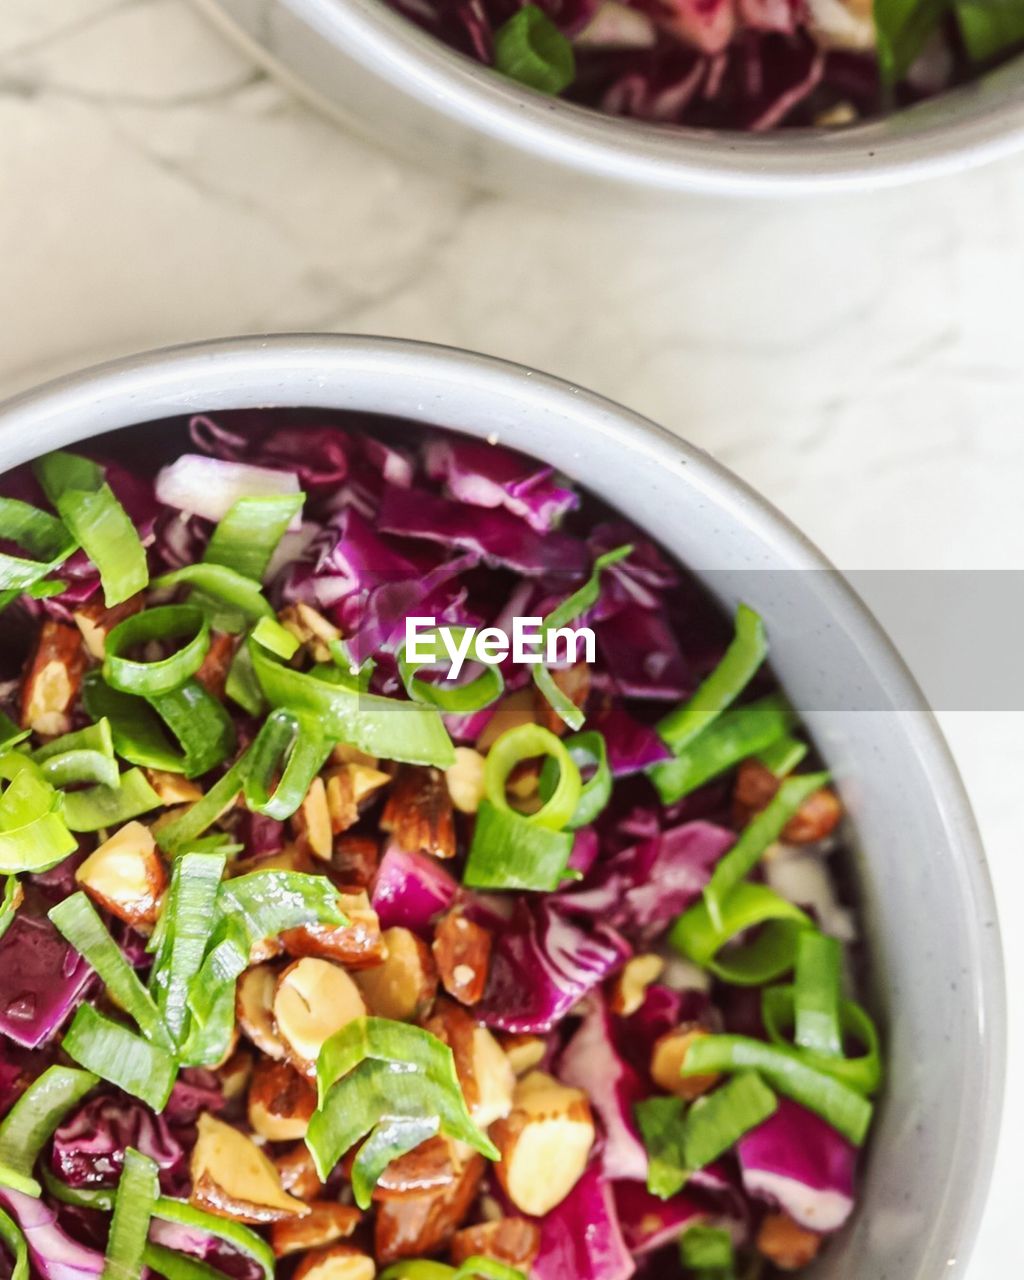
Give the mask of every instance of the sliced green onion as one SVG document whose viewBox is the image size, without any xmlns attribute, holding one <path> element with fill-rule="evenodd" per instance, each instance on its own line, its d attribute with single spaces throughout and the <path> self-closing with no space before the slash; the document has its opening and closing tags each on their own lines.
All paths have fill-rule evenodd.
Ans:
<svg viewBox="0 0 1024 1280">
<path fill-rule="evenodd" d="M 871 1120 L 873 1107 L 863 1096 L 828 1074 L 808 1065 L 797 1050 L 736 1035 L 714 1035 L 695 1038 L 687 1050 L 682 1071 L 683 1077 L 721 1073 L 756 1071 L 777 1092 L 783 1094 L 814 1112 L 855 1145 L 863 1145 Z"/>
<path fill-rule="evenodd" d="M 0 497 L 0 527 L 4 539 L 30 552 L 39 559 L 29 560 L 0 552 L 0 590 L 22 591 L 33 586 L 67 559 L 75 550 L 77 543 L 60 520 L 48 513 L 16 499 Z"/>
<path fill-rule="evenodd" d="M 379 1274 L 378 1280 L 528 1280 L 523 1272 L 497 1260 L 477 1255 L 468 1258 L 457 1268 L 446 1264 L 424 1259 L 406 1259 L 393 1264 Z"/>
<path fill-rule="evenodd" d="M 213 1215 L 197 1208 L 189 1203 L 162 1196 L 155 1205 L 153 1216 L 163 1221 L 183 1226 L 215 1237 L 242 1253 L 259 1266 L 264 1275 L 264 1280 L 274 1280 L 275 1268 L 274 1256 L 269 1244 L 248 1227 L 232 1220 Z"/>
<path fill-rule="evenodd" d="M 800 931 L 812 927 L 812 921 L 804 912 L 763 885 L 742 881 L 722 904 L 720 924 L 713 923 L 706 901 L 697 902 L 675 922 L 669 936 L 670 944 L 700 967 L 709 970 L 724 981 L 745 986 L 761 985 L 789 971 L 794 965 Z M 754 940 L 741 946 L 726 947 L 730 940 L 756 926 L 762 926 Z"/>
<path fill-rule="evenodd" d="M 709 1272 L 726 1280 L 734 1274 L 735 1259 L 731 1234 L 728 1230 L 695 1223 L 687 1229 L 680 1240 L 680 1259 L 683 1267 L 702 1273 L 702 1279 Z"/>
<path fill-rule="evenodd" d="M 704 898 L 713 922 L 721 927 L 723 903 L 732 891 L 754 868 L 807 798 L 824 785 L 830 776 L 826 773 L 792 776 L 783 781 L 767 806 L 750 820 L 731 849 L 719 861 L 704 891 Z"/>
<path fill-rule="evenodd" d="M 604 736 L 599 732 L 591 730 L 564 738 L 564 745 L 574 763 L 580 771 L 588 767 L 594 769 L 591 777 L 583 783 L 576 809 L 566 826 L 570 830 L 575 830 L 594 822 L 611 798 L 613 783 Z M 539 794 L 545 802 L 550 801 L 556 790 L 556 778 L 562 773 L 555 760 L 549 756 L 543 765 L 539 780 Z"/>
<path fill-rule="evenodd" d="M 43 1147 L 58 1127 L 66 1113 L 98 1083 L 97 1076 L 84 1071 L 55 1064 L 42 1073 L 23 1093 L 0 1124 L 0 1182 L 37 1198 L 41 1193 L 40 1185 L 33 1176 L 33 1169 Z"/>
<path fill-rule="evenodd" d="M 305 494 L 289 494 L 242 498 L 235 502 L 213 531 L 204 556 L 206 563 L 224 566 L 248 578 L 261 582 L 279 541 L 303 506 Z"/>
<path fill-rule="evenodd" d="M 95 721 L 105 718 L 109 721 L 114 748 L 117 754 L 132 764 L 169 772 L 182 772 L 184 768 L 184 755 L 173 748 L 168 740 L 159 720 L 145 699 L 116 691 L 107 684 L 98 670 L 86 674 L 83 684 L 82 699 L 86 711 Z"/>
<path fill-rule="evenodd" d="M 121 603 L 145 588 L 149 580 L 146 554 L 133 523 L 106 482 L 102 468 L 90 460 L 70 453 L 60 451 L 49 454 L 34 464 L 35 473 L 49 501 L 54 505 L 66 527 L 99 571 L 107 608 Z"/>
<path fill-rule="evenodd" d="M 159 1195 L 158 1167 L 155 1161 L 132 1147 L 125 1149 L 123 1165 L 117 1188 L 107 1245 L 102 1280 L 140 1280 L 144 1267 L 144 1258 L 151 1216 Z"/>
<path fill-rule="evenodd" d="M 806 743 L 785 734 L 776 740 L 757 754 L 757 760 L 778 778 L 782 778 L 793 772 L 806 756 L 809 749 Z"/>
<path fill-rule="evenodd" d="M 143 1261 L 148 1268 L 169 1280 L 225 1280 L 224 1273 L 209 1265 L 193 1255 L 148 1242 L 143 1250 Z"/>
<path fill-rule="evenodd" d="M 220 630 L 234 634 L 244 630 L 247 624 L 262 618 L 273 618 L 273 610 L 262 594 L 260 586 L 250 578 L 220 564 L 190 564 L 161 576 L 152 583 L 155 589 L 169 589 L 183 584 L 193 586 L 202 598 L 201 604 L 208 600 L 213 603 L 213 624 Z"/>
<path fill-rule="evenodd" d="M 406 644 L 402 645 L 397 654 L 397 663 L 400 676 L 410 699 L 436 707 L 445 713 L 464 714 L 482 709 L 499 699 L 504 691 L 504 678 L 499 668 L 481 657 L 475 637 L 467 654 L 467 661 L 485 664 L 483 671 L 472 680 L 460 685 L 451 682 L 433 683 L 418 678 L 417 673 L 424 668 L 436 665 L 444 660 L 440 629 L 422 632 L 417 641 L 425 648 L 430 642 L 433 656 L 426 661 L 410 662 L 406 656 Z M 452 638 L 455 645 L 460 645 L 468 629 L 460 627 L 451 627 Z"/>
<path fill-rule="evenodd" d="M 162 803 L 141 770 L 136 768 L 121 774 L 118 787 L 95 786 L 86 790 L 70 792 L 65 795 L 64 809 L 67 825 L 73 832 L 92 832 L 121 824 L 161 806 Z"/>
<path fill-rule="evenodd" d="M 468 887 L 480 889 L 554 891 L 566 876 L 574 842 L 572 832 L 555 831 L 533 824 L 525 817 L 507 808 L 498 810 L 485 798 L 479 806 L 463 879 Z"/>
<path fill-rule="evenodd" d="M 300 647 L 300 642 L 296 636 L 274 618 L 260 618 L 251 632 L 251 639 L 282 659 L 289 662 Z"/>
<path fill-rule="evenodd" d="M 204 796 L 179 817 L 163 825 L 156 833 L 158 846 L 164 851 L 173 855 L 192 847 L 195 841 L 232 806 L 242 790 L 249 759 L 248 751 L 240 756 L 235 762 Z"/>
<path fill-rule="evenodd" d="M 5 1212 L 0 1209 L 0 1237 L 13 1256 L 13 1262 L 10 1273 L 10 1280 L 29 1280 L 29 1264 L 27 1243 L 25 1237 L 17 1223 Z"/>
<path fill-rule="evenodd" d="M 59 902 L 49 913 L 49 918 L 73 948 L 82 955 L 96 972 L 114 1000 L 137 1024 L 147 1039 L 169 1051 L 173 1046 L 166 1024 L 151 995 L 112 937 L 86 894 L 80 891 Z"/>
<path fill-rule="evenodd" d="M 391 1163 L 438 1134 L 440 1127 L 440 1117 L 434 1114 L 389 1116 L 385 1113 L 361 1146 L 352 1164 L 351 1181 L 356 1202 L 364 1209 L 370 1205 L 377 1182 Z M 417 1101 L 420 1096 L 418 1090 L 421 1083 L 418 1079 L 410 1097 Z M 424 1106 L 428 1111 L 431 1104 L 429 1095 Z M 360 1077 L 361 1086 L 366 1082 Z"/>
<path fill-rule="evenodd" d="M 400 701 L 353 690 L 283 666 L 260 645 L 252 644 L 251 652 L 256 679 L 271 706 L 310 714 L 318 718 L 325 735 L 335 741 L 347 743 L 379 758 L 429 765 L 445 769 L 454 763 L 454 749 L 437 709 L 416 703 Z"/>
<path fill-rule="evenodd" d="M 777 1098 L 754 1071 L 736 1074 L 727 1083 L 695 1101 L 687 1111 L 683 1126 L 683 1151 L 686 1167 L 694 1171 L 704 1168 L 725 1153 L 746 1133 L 760 1125 L 778 1109 Z"/>
<path fill-rule="evenodd" d="M 839 1008 L 842 952 L 839 941 L 814 930 L 805 930 L 800 936 L 797 949 L 794 986 L 795 1040 L 798 1047 L 826 1057 L 843 1057 L 843 1043 Z"/>
<path fill-rule="evenodd" d="M 595 604 L 600 594 L 600 578 L 603 570 L 626 558 L 634 550 L 628 543 L 597 557 L 587 582 L 547 615 L 543 620 L 541 628 L 541 643 L 545 651 L 549 634 L 567 626 Z M 579 731 L 583 725 L 586 716 L 558 687 L 546 665 L 539 663 L 533 667 L 534 682 L 556 713 L 572 730 Z M 528 13 L 533 6 L 526 6 L 511 22 Z"/>
<path fill-rule="evenodd" d="M 31 736 L 31 729 L 22 729 L 4 713 L 0 710 L 0 752 L 4 752 L 24 741 Z"/>
<path fill-rule="evenodd" d="M 0 894 L 0 938 L 2 938 L 13 921 L 20 901 L 21 893 L 20 884 L 15 876 L 9 875 L 4 879 L 2 896 Z"/>
<path fill-rule="evenodd" d="M 297 811 L 303 802 L 313 780 L 321 770 L 333 745 L 325 740 L 318 722 L 309 715 L 298 716 L 282 708 L 269 714 L 251 747 L 249 767 L 244 780 L 244 791 L 247 805 L 250 810 L 277 820 L 285 820 Z M 279 779 L 271 793 L 270 786 L 273 778 Z"/>
<path fill-rule="evenodd" d="M 524 761 L 540 756 L 551 757 L 559 767 L 557 782 L 546 803 L 533 814 L 520 816 L 531 825 L 558 831 L 564 828 L 575 814 L 580 801 L 582 786 L 579 770 L 566 747 L 556 735 L 536 724 L 524 724 L 505 731 L 492 745 L 486 759 L 484 778 L 486 798 L 495 810 L 511 812 L 506 795 L 506 784 L 515 767 Z"/>
<path fill-rule="evenodd" d="M 749 757 L 765 750 L 787 735 L 796 718 L 782 695 L 774 694 L 740 707 L 726 710 L 700 734 L 678 750 L 675 759 L 654 765 L 648 771 L 663 804 L 674 803 Z"/>
<path fill-rule="evenodd" d="M 57 865 L 78 848 L 78 842 L 70 831 L 60 811 L 61 795 L 46 780 L 40 767 L 21 752 L 8 752 L 0 757 L 0 779 L 7 779 L 9 784 L 0 797 L 0 875 L 45 871 Z"/>
<path fill-rule="evenodd" d="M 108 684 L 119 692 L 151 697 L 170 692 L 181 685 L 200 668 L 209 648 L 210 627 L 201 610 L 194 605 L 162 605 L 130 616 L 115 626 L 106 637 L 103 675 Z M 176 639 L 184 636 L 190 637 L 181 647 L 164 659 L 149 662 L 124 658 L 125 652 L 152 642 Z"/>
<path fill-rule="evenodd" d="M 163 1111 L 177 1075 L 177 1063 L 169 1053 L 132 1032 L 128 1028 L 105 1017 L 89 1004 L 81 1004 L 62 1042 L 63 1051 L 85 1068 L 144 1102 L 156 1111 Z"/>
<path fill-rule="evenodd" d="M 954 6 L 958 24 L 968 56 L 975 63 L 985 63 L 1024 41 L 1024 16 L 1011 4 L 991 3 L 986 0 L 957 0 Z"/>
<path fill-rule="evenodd" d="M 225 695 L 255 719 L 263 714 L 266 704 L 253 670 L 251 654 L 248 643 L 243 642 L 234 653 L 225 683 Z"/>
<path fill-rule="evenodd" d="M 33 760 L 41 766 L 44 777 L 56 788 L 76 783 L 88 782 L 99 783 L 109 787 L 116 786 L 119 777 L 109 722 L 102 718 L 97 723 L 59 737 L 33 753 Z"/>
<path fill-rule="evenodd" d="M 20 767 L 13 761 L 8 760 L 8 767 L 14 772 L 9 785 L 0 796 L 0 829 L 6 830 L 15 829 L 59 808 L 60 798 L 52 786 L 45 778 L 40 767 L 24 757 L 27 765 Z"/>
<path fill-rule="evenodd" d="M 690 698 L 663 718 L 657 726 L 659 734 L 672 751 L 677 755 L 730 706 L 756 673 L 765 659 L 768 647 L 764 625 L 758 614 L 741 602 L 736 611 L 734 637 L 718 665 L 705 679 Z"/>
<path fill-rule="evenodd" d="M 494 67 L 503 75 L 541 93 L 557 96 L 572 84 L 576 73 L 573 45 L 541 8 L 529 3 L 494 31 Z"/>
<path fill-rule="evenodd" d="M 114 747 L 110 724 L 106 719 L 101 717 L 96 722 L 82 729 L 70 732 L 52 740 L 32 753 L 32 758 L 35 763 L 41 765 L 55 757 L 70 751 L 88 750 L 95 751 L 110 758 L 114 757 Z"/>
<path fill-rule="evenodd" d="M 681 1098 L 674 1096 L 655 1096 L 636 1103 L 634 1110 L 643 1143 L 648 1155 L 647 1188 L 652 1195 L 664 1200 L 676 1195 L 685 1185 L 692 1171 L 686 1167 L 682 1140 L 686 1105 Z"/>
<path fill-rule="evenodd" d="M 151 706 L 180 744 L 183 752 L 181 771 L 189 778 L 198 777 L 225 761 L 235 749 L 236 739 L 234 724 L 229 713 L 198 680 L 191 678 L 175 690 L 148 699 Z"/>
<path fill-rule="evenodd" d="M 800 1050 L 802 1059 L 809 1065 L 868 1097 L 879 1089 L 883 1075 L 879 1033 L 874 1022 L 862 1006 L 852 1001 L 840 1000 L 839 1013 L 842 1036 L 863 1046 L 863 1053 L 852 1058 L 820 1055 L 805 1048 Z M 762 1018 L 769 1040 L 778 1045 L 791 1047 L 788 1033 L 795 1025 L 795 997 L 793 984 L 766 988 L 762 994 Z"/>
<path fill-rule="evenodd" d="M 44 1161 L 40 1168 L 43 1187 L 49 1195 L 58 1201 L 78 1207 L 95 1209 L 104 1212 L 111 1212 L 113 1205 L 115 1192 L 111 1189 L 103 1188 L 73 1188 L 59 1179 Z"/>
</svg>

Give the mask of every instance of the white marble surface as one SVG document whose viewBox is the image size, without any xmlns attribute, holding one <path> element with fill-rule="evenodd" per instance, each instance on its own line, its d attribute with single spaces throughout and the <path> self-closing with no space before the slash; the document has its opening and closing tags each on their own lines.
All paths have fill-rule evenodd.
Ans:
<svg viewBox="0 0 1024 1280">
<path fill-rule="evenodd" d="M 256 71 L 179 0 L 4 0 L 0 17 L 0 396 L 102 357 L 174 341 L 246 331 L 316 328 L 413 336 L 473 347 L 545 368 L 618 398 L 698 442 L 764 490 L 843 567 L 1007 568 L 1024 565 L 1024 365 L 1024 158 L 925 188 L 791 205 L 746 206 L 695 201 L 643 219 L 602 211 L 573 217 L 460 188 L 380 154 L 323 122 Z M 1024 714 L 960 713 L 943 717 L 983 825 L 1007 934 L 1014 1056 L 999 1172 L 970 1275 L 973 1280 L 1022 1274 L 1024 1250 L 1015 1159 L 1024 1128 L 1024 964 L 1024 933 L 1013 919 L 1024 899 L 1020 778 L 1024 777 Z"/>
</svg>

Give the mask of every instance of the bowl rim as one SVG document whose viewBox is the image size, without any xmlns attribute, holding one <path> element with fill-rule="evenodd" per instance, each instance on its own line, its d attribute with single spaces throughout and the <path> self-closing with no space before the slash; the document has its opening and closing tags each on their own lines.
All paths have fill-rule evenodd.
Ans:
<svg viewBox="0 0 1024 1280">
<path fill-rule="evenodd" d="M 664 126 L 611 116 L 523 89 L 444 44 L 380 0 L 255 0 L 258 20 L 245 24 L 231 0 L 193 0 L 218 26 L 240 40 L 249 53 L 318 108 L 350 125 L 354 118 L 340 87 L 336 99 L 304 81 L 301 68 L 286 63 L 271 47 L 275 6 L 322 37 L 340 55 L 356 59 L 398 93 L 478 134 L 533 159 L 638 190 L 746 197 L 775 197 L 839 191 L 877 189 L 953 173 L 1009 155 L 1024 146 L 1024 93 L 1019 58 L 936 97 L 874 121 L 841 129 L 778 130 L 761 135 Z"/>
<path fill-rule="evenodd" d="M 957 1178 L 955 1220 L 943 1239 L 949 1253 L 942 1277 L 962 1276 L 987 1197 L 998 1145 L 1006 1069 L 1007 1021 L 1005 971 L 993 888 L 981 838 L 962 779 L 938 723 L 904 661 L 874 616 L 843 576 L 815 545 L 764 497 L 702 449 L 614 401 L 527 366 L 447 346 L 387 337 L 293 333 L 208 340 L 139 353 L 64 375 L 0 402 L 0 473 L 48 451 L 117 428 L 192 412 L 245 408 L 350 408 L 443 425 L 445 395 L 467 390 L 557 417 L 565 427 L 601 433 L 619 447 L 643 453 L 656 465 L 678 471 L 681 460 L 687 484 L 716 509 L 753 532 L 793 569 L 824 570 L 821 593 L 824 606 L 841 618 L 895 706 L 912 709 L 902 718 L 905 735 L 927 778 L 965 898 L 964 922 L 975 971 L 968 975 L 985 1052 L 975 1073 L 977 1090 L 965 1096 L 960 1120 L 970 1133 L 971 1175 L 965 1188 L 962 1167 L 949 1169 L 944 1196 L 947 1207 Z M 372 398 L 352 389 L 373 383 Z"/>
</svg>

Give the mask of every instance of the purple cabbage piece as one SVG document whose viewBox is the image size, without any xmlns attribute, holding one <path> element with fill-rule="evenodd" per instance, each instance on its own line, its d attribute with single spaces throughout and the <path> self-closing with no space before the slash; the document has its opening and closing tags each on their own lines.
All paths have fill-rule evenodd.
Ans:
<svg viewBox="0 0 1024 1280">
<path fill-rule="evenodd" d="M 371 896 L 372 905 L 379 917 L 382 930 L 400 925 L 428 938 L 433 921 L 451 906 L 459 894 L 459 885 L 436 860 L 422 853 L 405 851 L 391 844 L 386 850 L 377 872 Z"/>
<path fill-rule="evenodd" d="M 403 488 L 411 487 L 415 471 L 415 463 L 410 453 L 406 450 L 367 434 L 359 438 L 359 445 L 364 457 L 381 475 L 386 483 Z"/>
<path fill-rule="evenodd" d="M 562 892 L 556 897 L 566 911 L 605 921 L 631 937 L 651 938 L 664 930 L 676 916 L 688 908 L 699 896 L 719 859 L 736 840 L 733 832 L 706 822 L 692 822 L 669 830 L 621 851 L 610 859 L 598 864 L 580 887 Z"/>
<path fill-rule="evenodd" d="M 34 1198 L 0 1185 L 0 1205 L 14 1217 L 25 1236 L 29 1251 L 33 1273 L 43 1280 L 89 1280 L 104 1272 L 104 1258 L 102 1254 L 72 1239 L 58 1224 L 57 1215 L 43 1200 Z"/>
<path fill-rule="evenodd" d="M 780 1098 L 777 1111 L 766 1121 L 740 1139 L 737 1150 L 744 1188 L 749 1195 L 780 1207 L 800 1225 L 809 1230 L 824 1233 L 835 1232 L 845 1223 L 854 1206 L 857 1149 L 817 1115 L 785 1098 Z"/>
<path fill-rule="evenodd" d="M 672 753 L 653 728 L 634 719 L 619 702 L 614 702 L 594 723 L 593 727 L 603 734 L 606 742 L 609 766 L 614 777 L 618 778 L 642 772 L 652 765 L 672 759 Z"/>
<path fill-rule="evenodd" d="M 673 629 L 662 610 L 648 611 L 634 608 L 622 610 L 594 626 L 597 648 L 604 670 L 608 672 L 614 688 L 621 696 L 660 700 L 679 700 L 691 692 L 692 681 Z"/>
<path fill-rule="evenodd" d="M 125 1150 L 130 1146 L 153 1159 L 160 1169 L 162 1186 L 167 1193 L 181 1192 L 187 1184 L 185 1152 L 162 1116 L 157 1116 L 137 1102 L 101 1095 L 90 1100 L 60 1126 L 54 1135 L 50 1164 L 60 1179 L 74 1188 L 109 1187 L 116 1184 L 123 1166 Z"/>
<path fill-rule="evenodd" d="M 534 1280 L 628 1280 L 636 1273 L 636 1265 L 624 1240 L 611 1184 L 603 1178 L 595 1165 L 591 1165 L 564 1201 L 541 1220 L 541 1248 L 530 1272 Z"/>
<path fill-rule="evenodd" d="M 192 1067 L 183 1069 L 176 1079 L 163 1114 L 172 1126 L 186 1128 L 194 1125 L 199 1115 L 204 1112 L 219 1112 L 225 1107 L 225 1100 L 218 1077 L 210 1070 Z"/>
<path fill-rule="evenodd" d="M 641 1182 L 623 1181 L 614 1184 L 614 1198 L 624 1240 L 631 1253 L 640 1257 L 674 1243 L 691 1225 L 708 1220 L 710 1210 L 700 1200 L 685 1192 L 665 1200 L 653 1196 Z"/>
<path fill-rule="evenodd" d="M 381 530 L 399 536 L 422 539 L 477 554 L 490 565 L 507 567 L 527 576 L 558 574 L 574 580 L 583 577 L 589 571 L 590 557 L 586 544 L 568 534 L 554 532 L 542 535 L 530 529 L 508 511 L 498 508 L 483 512 L 418 489 L 403 490 L 391 487 L 385 491 L 379 514 Z"/>
<path fill-rule="evenodd" d="M 214 1236 L 198 1228 L 154 1218 L 151 1223 L 149 1238 L 154 1243 L 198 1259 L 235 1280 L 262 1280 L 263 1270 L 255 1260 Z"/>
<path fill-rule="evenodd" d="M 552 898 L 531 902 L 520 898 L 512 916 L 495 940 L 488 984 L 483 1001 L 475 1008 L 476 1017 L 486 1025 L 517 1033 L 545 1033 L 553 1028 L 585 994 L 597 987 L 629 958 L 632 949 L 622 936 L 606 923 L 597 922 L 588 929 L 569 919 Z"/>
<path fill-rule="evenodd" d="M 679 573 L 663 556 L 659 548 L 636 528 L 623 519 L 600 524 L 593 529 L 587 541 L 596 556 L 628 543 L 634 548 L 628 558 L 609 567 L 597 612 L 598 618 L 609 616 L 623 607 L 649 609 L 660 608 L 664 593 L 679 583 Z"/>
<path fill-rule="evenodd" d="M 49 920 L 19 912 L 0 941 L 0 1032 L 24 1047 L 34 1049 L 52 1039 L 85 995 L 94 972 L 84 959 L 66 943 Z"/>
<path fill-rule="evenodd" d="M 196 447 L 218 459 L 233 461 L 244 459 L 249 464 L 293 471 L 298 475 L 302 490 L 314 497 L 334 490 L 349 475 L 351 443 L 347 434 L 333 426 L 312 426 L 292 423 L 270 432 L 236 433 L 203 414 L 191 419 L 190 434 Z"/>
<path fill-rule="evenodd" d="M 567 512 L 579 507 L 579 497 L 574 491 L 559 485 L 553 478 L 553 468 L 539 464 L 534 460 L 503 447 L 452 436 L 432 439 L 423 450 L 427 474 L 433 479 L 443 482 L 448 495 L 459 502 L 490 509 L 501 507 L 523 520 L 536 532 L 544 534 L 554 529 Z"/>
<path fill-rule="evenodd" d="M 634 1119 L 634 1105 L 648 1093 L 639 1075 L 617 1050 L 611 1018 L 603 1000 L 595 997 L 587 1015 L 565 1048 L 559 1063 L 558 1075 L 561 1080 L 585 1091 L 600 1118 L 604 1134 L 604 1142 L 600 1157 L 603 1176 L 610 1180 L 646 1181 L 649 1160 Z"/>
</svg>

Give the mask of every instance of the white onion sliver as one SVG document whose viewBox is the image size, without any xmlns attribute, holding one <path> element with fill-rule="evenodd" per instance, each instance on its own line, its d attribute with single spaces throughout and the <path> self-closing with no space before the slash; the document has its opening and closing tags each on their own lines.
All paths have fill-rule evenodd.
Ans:
<svg viewBox="0 0 1024 1280">
<path fill-rule="evenodd" d="M 167 505 L 215 522 L 221 520 L 239 498 L 295 494 L 300 491 L 298 476 L 292 472 L 210 458 L 194 454 L 186 454 L 158 473 L 155 489 L 157 499 Z M 301 526 L 301 517 L 296 515 L 289 526 L 289 531 L 298 531 Z"/>
</svg>

